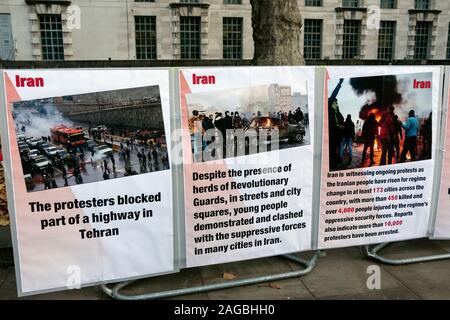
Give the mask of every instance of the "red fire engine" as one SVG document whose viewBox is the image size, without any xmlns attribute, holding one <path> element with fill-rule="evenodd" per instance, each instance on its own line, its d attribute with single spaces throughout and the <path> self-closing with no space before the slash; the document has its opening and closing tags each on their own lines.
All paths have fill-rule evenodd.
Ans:
<svg viewBox="0 0 450 320">
<path fill-rule="evenodd" d="M 81 129 L 71 128 L 61 125 L 51 129 L 51 135 L 53 143 L 58 143 L 66 145 L 74 146 L 83 145 L 85 142 L 85 132 Z"/>
</svg>

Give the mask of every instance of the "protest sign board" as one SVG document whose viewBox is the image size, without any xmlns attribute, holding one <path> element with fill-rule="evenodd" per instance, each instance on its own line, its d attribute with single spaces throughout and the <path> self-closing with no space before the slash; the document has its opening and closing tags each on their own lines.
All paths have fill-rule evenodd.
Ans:
<svg viewBox="0 0 450 320">
<path fill-rule="evenodd" d="M 441 85 L 441 67 L 328 67 L 327 71 L 322 159 L 322 174 L 319 228 L 319 248 L 328 248 L 350 246 L 425 237 L 428 230 L 439 125 Z"/>
<path fill-rule="evenodd" d="M 3 146 L 10 178 L 7 182 L 9 209 L 12 216 L 12 231 L 19 295 L 64 289 L 104 282 L 135 278 L 174 271 L 174 232 L 172 204 L 172 175 L 169 161 L 170 139 L 170 98 L 168 70 L 8 70 L 3 73 L 5 100 L 1 114 Z"/>
<path fill-rule="evenodd" d="M 256 67 L 252 68 L 217 68 L 180 70 L 180 86 L 183 138 L 185 197 L 186 256 L 188 267 L 237 261 L 311 249 L 313 172 L 315 68 L 311 67 Z"/>
</svg>

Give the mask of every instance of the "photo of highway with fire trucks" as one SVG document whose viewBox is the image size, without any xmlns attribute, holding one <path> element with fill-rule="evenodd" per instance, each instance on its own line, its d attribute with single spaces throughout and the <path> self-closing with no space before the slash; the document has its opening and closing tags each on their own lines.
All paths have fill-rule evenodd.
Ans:
<svg viewBox="0 0 450 320">
<path fill-rule="evenodd" d="M 159 86 L 153 86 L 118 90 L 17 102 L 13 104 L 13 112 L 18 150 L 20 154 L 27 192 L 33 192 L 130 176 L 166 170 L 170 168 L 159 90 Z"/>
</svg>

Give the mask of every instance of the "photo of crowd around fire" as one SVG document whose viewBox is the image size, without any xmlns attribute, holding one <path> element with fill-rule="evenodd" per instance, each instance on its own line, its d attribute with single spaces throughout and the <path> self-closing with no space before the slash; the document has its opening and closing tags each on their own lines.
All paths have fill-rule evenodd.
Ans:
<svg viewBox="0 0 450 320">
<path fill-rule="evenodd" d="M 33 192 L 124 177 L 169 169 L 169 164 L 159 90 L 157 86 L 118 90 L 17 102 L 13 104 L 13 118 L 15 122 L 16 138 L 21 160 L 27 192 Z"/>
<path fill-rule="evenodd" d="M 408 162 L 432 159 L 432 73 L 420 73 L 416 74 L 378 76 L 329 80 L 329 89 L 333 90 L 328 100 L 329 159 L 330 171 L 388 165 Z"/>
<path fill-rule="evenodd" d="M 302 146 L 310 144 L 308 102 L 308 97 L 306 93 L 306 85 L 302 92 L 298 87 L 296 92 L 291 86 L 274 84 L 267 86 L 261 86 L 232 90 L 227 90 L 211 93 L 201 93 L 191 94 L 187 96 L 188 111 L 189 115 L 188 124 L 191 140 L 194 162 L 200 162 L 207 161 L 201 155 L 210 152 L 214 158 L 219 159 L 263 152 Z M 259 140 L 264 135 L 264 149 Z M 214 143 L 220 140 L 222 144 L 220 148 Z M 278 138 L 277 144 L 273 143 L 273 136 Z M 207 131 L 213 134 L 206 135 Z"/>
</svg>

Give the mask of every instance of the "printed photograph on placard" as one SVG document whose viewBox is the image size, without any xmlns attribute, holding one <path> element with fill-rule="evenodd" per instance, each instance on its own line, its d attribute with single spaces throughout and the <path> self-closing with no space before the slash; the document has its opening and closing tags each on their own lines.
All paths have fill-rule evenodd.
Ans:
<svg viewBox="0 0 450 320">
<path fill-rule="evenodd" d="M 197 154 L 208 152 L 210 148 L 212 153 L 221 152 L 220 158 L 228 158 L 304 146 L 310 143 L 307 85 L 305 81 L 295 86 L 277 84 L 265 85 L 229 90 L 190 94 L 186 96 L 188 109 L 189 129 L 191 137 L 192 153 L 195 161 Z"/>
<path fill-rule="evenodd" d="M 17 102 L 13 104 L 12 114 L 15 124 L 16 138 L 24 175 L 24 181 L 29 192 L 58 188 L 159 171 L 169 169 L 169 163 L 160 97 L 159 86 L 137 88 L 109 91 Z"/>
<path fill-rule="evenodd" d="M 341 79 L 329 79 L 328 84 L 329 95 L 328 100 L 329 170 L 331 171 L 382 166 L 408 162 L 428 160 L 432 158 L 432 73 L 416 73 L 411 74 L 376 76 Z"/>
</svg>

